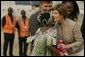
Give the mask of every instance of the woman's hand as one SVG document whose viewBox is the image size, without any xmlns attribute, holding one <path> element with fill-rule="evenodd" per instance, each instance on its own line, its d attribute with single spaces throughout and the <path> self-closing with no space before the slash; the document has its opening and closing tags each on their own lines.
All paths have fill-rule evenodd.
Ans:
<svg viewBox="0 0 85 57">
<path fill-rule="evenodd" d="M 62 47 L 66 49 L 72 48 L 69 46 L 69 45 L 61 44 L 61 48 Z"/>
</svg>

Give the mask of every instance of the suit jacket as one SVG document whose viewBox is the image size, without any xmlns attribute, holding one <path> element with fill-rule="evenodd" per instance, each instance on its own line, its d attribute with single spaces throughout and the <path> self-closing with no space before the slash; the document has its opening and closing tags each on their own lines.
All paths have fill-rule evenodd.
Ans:
<svg viewBox="0 0 85 57">
<path fill-rule="evenodd" d="M 30 26 L 30 32 L 33 37 L 35 35 L 35 33 L 40 26 L 40 24 L 38 20 L 37 19 L 38 14 L 42 11 L 38 11 L 33 14 L 31 16 L 29 20 L 29 25 L 30 23 L 29 28 Z"/>
<path fill-rule="evenodd" d="M 68 52 L 69 54 L 77 52 L 80 50 L 82 49 L 80 48 L 82 48 L 84 43 L 82 42 L 84 42 L 80 31 L 80 26 L 75 22 L 69 19 L 65 19 L 62 26 L 58 25 L 58 27 L 57 28 L 59 33 L 63 35 L 63 37 L 64 43 L 70 45 L 71 47 L 72 48 L 68 49 Z"/>
</svg>

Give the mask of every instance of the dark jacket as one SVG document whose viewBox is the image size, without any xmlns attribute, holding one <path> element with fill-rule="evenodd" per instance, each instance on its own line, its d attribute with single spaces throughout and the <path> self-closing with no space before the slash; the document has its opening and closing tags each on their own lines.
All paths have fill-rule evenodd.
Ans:
<svg viewBox="0 0 85 57">
<path fill-rule="evenodd" d="M 42 11 L 39 11 L 35 12 L 35 13 L 31 15 L 29 22 L 30 26 L 29 24 L 30 30 L 30 32 L 31 36 L 35 35 L 35 34 L 37 30 L 40 26 L 40 24 L 38 20 L 37 19 L 38 14 Z"/>
<path fill-rule="evenodd" d="M 84 19 L 83 17 L 82 25 L 81 26 L 81 30 L 82 36 L 84 39 Z"/>
</svg>

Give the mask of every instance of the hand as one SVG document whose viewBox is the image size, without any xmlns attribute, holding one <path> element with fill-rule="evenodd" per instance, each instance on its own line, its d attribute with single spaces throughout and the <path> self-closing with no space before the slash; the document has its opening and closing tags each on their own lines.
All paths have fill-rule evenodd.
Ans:
<svg viewBox="0 0 85 57">
<path fill-rule="evenodd" d="M 66 49 L 69 49 L 71 47 L 69 45 L 61 44 L 61 48 L 62 47 Z"/>
<path fill-rule="evenodd" d="M 31 41 L 31 37 L 28 37 L 26 41 L 26 43 L 32 42 Z"/>
<path fill-rule="evenodd" d="M 32 40 L 36 37 L 34 36 L 30 36 L 32 37 L 28 37 L 26 41 L 26 43 L 28 43 L 32 42 Z"/>
</svg>

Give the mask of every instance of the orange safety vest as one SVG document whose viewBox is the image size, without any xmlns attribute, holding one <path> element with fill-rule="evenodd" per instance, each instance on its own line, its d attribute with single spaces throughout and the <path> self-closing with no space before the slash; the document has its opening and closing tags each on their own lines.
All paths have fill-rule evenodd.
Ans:
<svg viewBox="0 0 85 57">
<path fill-rule="evenodd" d="M 9 16 L 10 15 L 6 15 L 5 17 L 6 19 L 6 23 L 3 29 L 4 33 L 15 33 L 15 31 L 16 19 L 17 18 L 13 17 L 13 24 L 12 22 Z"/>
<path fill-rule="evenodd" d="M 29 36 L 29 23 L 28 19 L 25 19 L 25 25 L 24 22 L 22 19 L 19 19 L 19 23 L 18 21 L 20 29 L 19 36 L 21 37 L 25 37 Z"/>
</svg>

